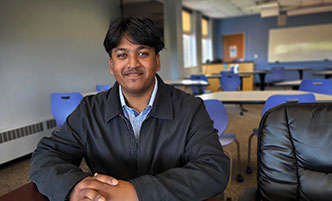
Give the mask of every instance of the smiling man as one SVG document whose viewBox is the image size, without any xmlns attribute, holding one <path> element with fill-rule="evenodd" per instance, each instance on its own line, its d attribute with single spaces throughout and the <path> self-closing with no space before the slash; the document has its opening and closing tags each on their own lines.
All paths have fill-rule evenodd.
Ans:
<svg viewBox="0 0 332 201">
<path fill-rule="evenodd" d="M 200 201 L 214 196 L 221 192 L 225 189 L 229 174 L 229 160 L 224 154 L 218 139 L 217 133 L 201 99 L 197 98 L 165 84 L 157 73 L 160 69 L 160 51 L 164 46 L 152 21 L 146 18 L 125 17 L 114 19 L 111 23 L 104 42 L 104 46 L 110 57 L 110 73 L 114 75 L 116 82 L 110 90 L 91 96 L 85 97 L 77 108 L 68 118 L 60 130 L 51 137 L 42 139 L 33 153 L 30 178 L 36 183 L 40 192 L 44 194 L 52 201 L 60 201 L 68 199 L 72 201 L 172 201 Z M 84 157 L 91 172 L 86 174 L 78 166 Z"/>
</svg>

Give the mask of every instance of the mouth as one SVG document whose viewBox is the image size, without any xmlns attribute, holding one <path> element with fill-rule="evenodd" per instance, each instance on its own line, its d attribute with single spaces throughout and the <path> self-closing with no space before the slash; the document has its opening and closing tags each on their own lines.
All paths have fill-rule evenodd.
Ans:
<svg viewBox="0 0 332 201">
<path fill-rule="evenodd" d="M 124 72 L 124 76 L 131 77 L 138 77 L 143 75 L 144 73 L 142 71 L 138 71 L 137 70 L 133 71 L 128 71 Z"/>
</svg>

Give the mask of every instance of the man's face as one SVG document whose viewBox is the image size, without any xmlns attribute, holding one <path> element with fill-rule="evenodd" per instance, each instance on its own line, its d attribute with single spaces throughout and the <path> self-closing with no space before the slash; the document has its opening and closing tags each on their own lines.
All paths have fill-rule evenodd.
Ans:
<svg viewBox="0 0 332 201">
<path fill-rule="evenodd" d="M 155 53 L 154 48 L 147 46 L 133 43 L 128 40 L 126 35 L 124 35 L 121 40 L 119 45 L 112 49 L 112 58 L 110 58 L 110 73 L 114 75 L 118 83 L 122 86 L 122 90 L 124 94 L 141 95 L 149 92 L 153 90 L 154 84 L 154 79 L 156 72 L 160 70 L 160 55 Z"/>
</svg>

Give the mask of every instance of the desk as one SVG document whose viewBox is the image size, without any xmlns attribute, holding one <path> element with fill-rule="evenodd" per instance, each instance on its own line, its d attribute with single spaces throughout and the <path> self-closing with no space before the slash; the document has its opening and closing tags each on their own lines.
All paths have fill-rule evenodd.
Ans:
<svg viewBox="0 0 332 201">
<path fill-rule="evenodd" d="M 277 90 L 273 91 L 225 91 L 212 93 L 208 94 L 199 95 L 196 97 L 200 97 L 204 100 L 211 99 L 217 99 L 221 101 L 225 104 L 263 104 L 266 102 L 267 98 L 271 96 L 272 95 L 279 94 L 283 94 L 287 95 L 292 94 L 302 94 L 309 93 L 311 92 L 307 92 L 295 90 Z M 316 101 L 317 102 L 332 102 L 332 96 L 323 94 L 313 93 L 315 95 Z"/>
<path fill-rule="evenodd" d="M 238 75 L 242 78 L 251 77 L 249 76 L 253 74 L 257 74 L 259 75 L 260 83 L 260 90 L 265 90 L 265 78 L 266 74 L 272 72 L 268 69 L 257 69 L 259 70 L 255 70 L 239 72 Z M 206 74 L 207 78 L 220 78 L 220 74 Z"/>
<path fill-rule="evenodd" d="M 39 193 L 39 192 L 35 184 L 33 183 L 29 183 L 19 188 L 0 197 L 0 201 L 49 201 L 48 198 Z M 218 200 L 211 199 L 205 200 L 207 201 L 216 201 Z"/>
<path fill-rule="evenodd" d="M 253 62 L 242 62 L 238 63 L 229 63 L 209 64 L 203 64 L 201 69 L 203 74 L 211 74 L 215 73 L 219 74 L 221 70 L 231 70 L 232 65 L 233 66 L 239 66 L 239 71 L 240 73 L 249 71 L 253 71 L 255 67 L 255 63 Z M 254 77 L 252 73 L 249 77 L 243 77 L 242 88 L 243 90 L 248 91 L 254 90 Z M 216 91 L 220 88 L 219 81 L 220 80 L 212 79 L 208 81 L 210 84 L 207 90 Z"/>
<path fill-rule="evenodd" d="M 25 185 L 0 197 L 0 201 L 48 201 L 47 197 L 46 197 L 39 193 L 39 192 L 35 184 L 33 183 L 29 183 Z"/>
<path fill-rule="evenodd" d="M 220 73 L 214 73 L 212 74 L 206 74 L 205 76 L 209 79 L 220 79 L 221 75 Z M 250 75 L 246 73 L 238 73 L 239 77 L 243 78 L 250 77 Z"/>
<path fill-rule="evenodd" d="M 288 81 L 278 82 L 274 83 L 275 86 L 288 87 L 292 87 L 295 91 L 295 89 L 299 89 L 300 83 L 301 85 L 302 80 L 292 80 L 294 81 Z"/>
<path fill-rule="evenodd" d="M 259 75 L 260 83 L 260 89 L 261 91 L 265 90 L 265 80 L 266 74 L 271 72 L 271 70 L 267 69 L 259 69 L 257 70 L 249 71 L 245 72 L 241 72 L 238 74 L 246 75 L 257 74 Z"/>
<path fill-rule="evenodd" d="M 240 78 L 240 90 L 244 89 L 243 88 L 243 78 L 247 78 L 251 76 L 249 74 L 241 73 L 237 73 L 237 74 Z M 206 74 L 206 77 L 209 79 L 219 79 L 221 78 L 221 74 L 220 73 L 218 74 Z"/>
<path fill-rule="evenodd" d="M 179 88 L 179 89 L 184 91 L 188 93 L 194 93 L 191 87 L 197 87 L 200 92 L 204 93 L 205 89 L 209 84 L 207 81 L 201 80 L 190 80 L 184 79 L 186 80 L 165 80 L 165 83 L 173 86 Z"/>
<path fill-rule="evenodd" d="M 319 75 L 320 76 L 324 75 L 325 79 L 328 79 L 332 77 L 332 70 L 327 70 L 325 71 L 319 71 L 312 73 L 315 75 Z"/>
<path fill-rule="evenodd" d="M 183 80 L 166 80 L 165 83 L 170 85 L 177 86 L 190 86 L 188 87 L 195 86 L 207 86 L 210 84 L 206 81 L 202 80 L 195 80 L 185 79 Z"/>
<path fill-rule="evenodd" d="M 285 67 L 285 70 L 288 71 L 298 71 L 299 75 L 299 79 L 302 80 L 303 80 L 303 71 L 308 70 L 312 70 L 312 68 L 302 67 Z"/>
</svg>

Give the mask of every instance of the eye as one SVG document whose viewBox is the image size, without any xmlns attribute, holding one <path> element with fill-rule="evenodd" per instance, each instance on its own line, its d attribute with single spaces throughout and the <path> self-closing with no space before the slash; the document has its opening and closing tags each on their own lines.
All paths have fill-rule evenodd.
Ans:
<svg viewBox="0 0 332 201">
<path fill-rule="evenodd" d="M 137 54 L 141 57 L 144 57 L 149 55 L 149 53 L 144 51 L 140 52 Z"/>
<path fill-rule="evenodd" d="M 120 53 L 116 55 L 117 58 L 122 59 L 126 58 L 127 56 L 127 54 L 125 53 Z"/>
</svg>

